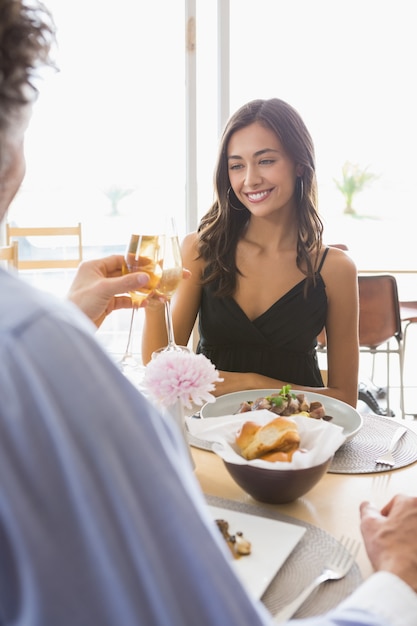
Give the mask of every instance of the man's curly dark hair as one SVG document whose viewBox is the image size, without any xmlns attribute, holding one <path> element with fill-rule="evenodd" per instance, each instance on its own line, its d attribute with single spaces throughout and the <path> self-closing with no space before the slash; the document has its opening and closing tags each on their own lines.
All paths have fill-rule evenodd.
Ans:
<svg viewBox="0 0 417 626">
<path fill-rule="evenodd" d="M 22 108 L 34 100 L 37 94 L 37 90 L 34 81 L 38 69 L 43 66 L 52 65 L 50 58 L 50 52 L 55 34 L 54 24 L 50 14 L 44 5 L 34 0 L 0 0 L 0 133 L 7 132 L 10 126 L 18 119 Z"/>
</svg>

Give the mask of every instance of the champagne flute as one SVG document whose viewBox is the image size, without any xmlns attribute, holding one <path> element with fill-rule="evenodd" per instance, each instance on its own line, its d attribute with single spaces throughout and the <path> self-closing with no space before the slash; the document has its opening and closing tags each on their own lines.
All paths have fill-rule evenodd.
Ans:
<svg viewBox="0 0 417 626">
<path fill-rule="evenodd" d="M 146 285 L 129 292 L 132 299 L 132 311 L 127 343 L 124 355 L 119 363 L 122 370 L 127 367 L 134 368 L 138 368 L 139 364 L 133 356 L 131 348 L 135 315 L 138 308 L 143 301 L 156 287 L 160 280 L 162 272 L 161 266 L 159 262 L 160 248 L 160 243 L 158 235 L 142 235 L 132 234 L 125 254 L 125 263 L 123 269 L 123 273 L 136 272 L 140 271 L 148 274 L 149 280 Z"/>
<path fill-rule="evenodd" d="M 161 243 L 160 252 L 160 260 L 162 267 L 162 275 L 155 291 L 165 297 L 165 316 L 168 342 L 167 346 L 155 351 L 152 356 L 156 356 L 164 352 L 172 352 L 174 351 L 191 352 L 187 347 L 177 345 L 174 335 L 171 304 L 171 300 L 182 279 L 183 269 L 180 245 L 175 225 L 174 219 L 170 218 L 167 223 L 167 227 L 164 234 L 160 236 Z"/>
</svg>

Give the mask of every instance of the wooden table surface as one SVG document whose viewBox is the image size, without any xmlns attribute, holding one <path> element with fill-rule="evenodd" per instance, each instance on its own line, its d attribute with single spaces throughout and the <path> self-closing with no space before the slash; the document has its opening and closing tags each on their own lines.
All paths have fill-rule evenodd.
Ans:
<svg viewBox="0 0 417 626">
<path fill-rule="evenodd" d="M 372 569 L 365 550 L 361 536 L 359 524 L 359 504 L 364 500 L 371 500 L 378 506 L 382 506 L 394 495 L 400 492 L 410 495 L 417 495 L 417 462 L 405 467 L 384 472 L 365 474 L 337 474 L 327 473 L 313 489 L 302 497 L 291 503 L 283 505 L 263 505 L 269 508 L 273 507 L 280 513 L 296 518 L 319 527 L 331 534 L 334 538 L 339 539 L 343 535 L 358 539 L 361 543 L 357 561 L 364 579 L 371 574 Z M 224 498 L 247 504 L 261 505 L 245 493 L 232 479 L 225 468 L 221 459 L 214 453 L 191 447 L 192 455 L 196 466 L 195 473 L 205 494 Z M 410 420 L 392 419 L 400 424 L 405 425 L 417 433 L 417 422 Z"/>
</svg>

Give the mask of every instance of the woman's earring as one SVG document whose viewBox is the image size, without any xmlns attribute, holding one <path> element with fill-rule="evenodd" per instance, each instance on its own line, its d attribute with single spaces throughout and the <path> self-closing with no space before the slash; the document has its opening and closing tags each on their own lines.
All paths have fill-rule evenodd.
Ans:
<svg viewBox="0 0 417 626">
<path fill-rule="evenodd" d="M 299 186 L 298 184 L 299 190 L 299 202 L 301 203 L 303 199 L 304 193 L 304 186 L 303 179 L 301 176 L 296 179 L 299 181 Z"/>
<path fill-rule="evenodd" d="M 235 210 L 240 211 L 245 210 L 246 207 L 242 206 L 243 207 L 237 207 L 232 204 L 230 197 L 230 192 L 233 191 L 230 185 L 227 191 L 227 199 L 230 206 Z"/>
</svg>

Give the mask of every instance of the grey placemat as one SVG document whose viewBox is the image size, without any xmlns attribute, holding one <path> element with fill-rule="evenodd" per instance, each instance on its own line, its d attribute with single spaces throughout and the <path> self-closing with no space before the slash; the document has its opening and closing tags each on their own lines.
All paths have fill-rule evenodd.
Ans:
<svg viewBox="0 0 417 626">
<path fill-rule="evenodd" d="M 407 427 L 405 423 L 401 423 L 380 416 L 370 414 L 363 416 L 363 425 L 361 429 L 354 437 L 338 449 L 328 470 L 329 473 L 336 473 L 353 474 L 385 472 L 401 468 L 417 461 L 417 434 Z M 375 464 L 375 459 L 386 451 L 394 431 L 401 425 L 408 429 L 398 443 L 393 453 L 396 463 L 393 468 Z"/>
<path fill-rule="evenodd" d="M 251 514 L 305 527 L 306 532 L 268 587 L 261 599 L 270 612 L 274 614 L 299 594 L 316 576 L 320 574 L 326 561 L 333 551 L 340 544 L 335 538 L 321 529 L 313 525 L 279 513 L 272 507 L 268 505 L 255 505 L 242 503 L 206 495 L 206 500 L 210 505 L 229 509 L 247 514 Z M 356 562 L 347 575 L 341 580 L 323 583 L 305 602 L 296 613 L 294 617 L 301 618 L 321 614 L 331 609 L 349 595 L 362 581 L 362 575 Z"/>
</svg>

